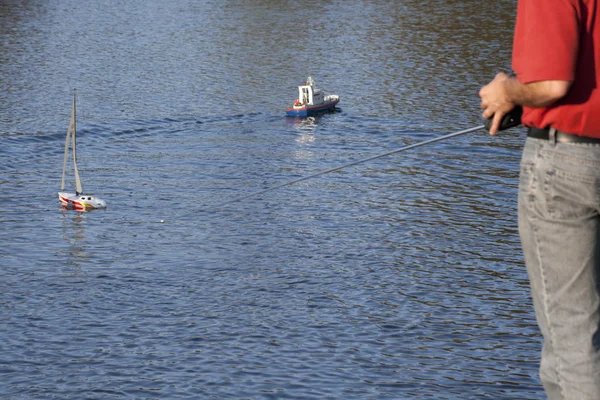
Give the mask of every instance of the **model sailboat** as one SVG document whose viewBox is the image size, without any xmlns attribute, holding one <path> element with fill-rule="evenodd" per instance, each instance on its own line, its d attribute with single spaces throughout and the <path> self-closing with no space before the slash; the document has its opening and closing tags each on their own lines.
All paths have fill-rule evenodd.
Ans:
<svg viewBox="0 0 600 400">
<path fill-rule="evenodd" d="M 74 92 L 70 125 L 67 133 L 65 146 L 61 190 L 58 194 L 59 199 L 63 207 L 79 210 L 88 210 L 106 208 L 106 202 L 90 194 L 84 194 L 83 191 L 78 171 L 76 157 L 76 90 Z M 76 193 L 64 192 L 65 182 L 65 176 L 69 150 L 70 140 L 72 149 L 73 156 L 74 172 L 76 184 Z"/>
</svg>

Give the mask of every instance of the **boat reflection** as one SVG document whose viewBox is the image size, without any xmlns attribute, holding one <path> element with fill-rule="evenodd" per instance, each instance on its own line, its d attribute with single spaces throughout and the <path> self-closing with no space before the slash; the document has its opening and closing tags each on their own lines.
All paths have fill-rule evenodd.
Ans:
<svg viewBox="0 0 600 400">
<path fill-rule="evenodd" d="M 317 118 L 313 117 L 307 117 L 305 118 L 299 118 L 294 121 L 294 128 L 298 131 L 299 135 L 296 139 L 296 142 L 300 144 L 305 143 L 311 143 L 315 141 L 315 137 L 316 129 L 318 126 Z"/>
<path fill-rule="evenodd" d="M 63 207 L 62 216 L 62 231 L 64 240 L 69 246 L 60 251 L 67 260 L 63 263 L 64 267 L 70 270 L 78 276 L 82 271 L 82 266 L 88 263 L 91 255 L 86 251 L 85 244 L 87 240 L 85 229 L 85 222 L 86 216 L 82 210 L 72 214 L 72 209 Z"/>
</svg>

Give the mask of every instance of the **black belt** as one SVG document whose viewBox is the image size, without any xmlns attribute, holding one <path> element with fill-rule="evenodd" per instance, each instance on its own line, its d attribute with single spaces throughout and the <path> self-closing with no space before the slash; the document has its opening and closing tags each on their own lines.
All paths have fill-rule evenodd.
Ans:
<svg viewBox="0 0 600 400">
<path fill-rule="evenodd" d="M 579 143 L 600 144 L 600 138 L 594 138 L 576 135 L 563 132 L 557 130 L 555 133 L 555 138 L 556 142 L 565 143 Z M 527 134 L 528 137 L 546 140 L 549 140 L 550 136 L 550 128 L 546 128 L 542 129 L 541 128 L 529 127 Z"/>
</svg>

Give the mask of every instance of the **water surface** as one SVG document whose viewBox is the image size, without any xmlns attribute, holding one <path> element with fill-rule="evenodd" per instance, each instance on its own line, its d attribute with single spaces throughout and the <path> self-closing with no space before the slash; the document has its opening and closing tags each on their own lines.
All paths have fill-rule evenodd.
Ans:
<svg viewBox="0 0 600 400">
<path fill-rule="evenodd" d="M 425 399 L 544 399 L 537 375 L 540 346 L 516 229 L 516 188 L 522 133 L 517 129 L 493 138 L 477 132 L 380 159 L 224 206 L 230 199 L 356 160 L 481 124 L 477 91 L 500 70 L 509 68 L 515 1 L 304 1 L 188 1 L 60 2 L 4 1 L 0 7 L 0 297 L 0 397 L 14 399 L 204 398 Z M 84 188 L 107 200 L 107 210 L 84 213 L 61 210 L 57 198 L 73 87 L 78 91 L 78 157 Z M 308 75 L 324 89 L 341 97 L 338 112 L 304 120 L 286 118 L 283 113 Z"/>
</svg>

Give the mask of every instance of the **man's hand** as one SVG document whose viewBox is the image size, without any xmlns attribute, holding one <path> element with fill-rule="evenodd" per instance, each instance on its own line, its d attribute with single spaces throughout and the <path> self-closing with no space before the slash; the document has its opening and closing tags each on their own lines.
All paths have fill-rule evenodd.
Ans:
<svg viewBox="0 0 600 400">
<path fill-rule="evenodd" d="M 567 94 L 572 84 L 572 81 L 553 80 L 532 82 L 526 84 L 522 84 L 514 77 L 510 77 L 506 74 L 501 72 L 497 74 L 493 80 L 481 89 L 479 93 L 481 100 L 481 108 L 484 110 L 482 114 L 483 118 L 492 118 L 492 122 L 490 130 L 490 135 L 495 135 L 498 131 L 502 118 L 516 106 L 521 105 L 531 107 L 546 107 L 556 102 Z"/>
<path fill-rule="evenodd" d="M 516 106 L 517 104 L 511 99 L 509 91 L 509 84 L 510 80 L 517 80 L 508 76 L 508 75 L 500 71 L 492 81 L 481 89 L 479 93 L 481 100 L 481 108 L 484 110 L 482 114 L 484 119 L 492 118 L 492 122 L 489 133 L 494 136 L 498 131 L 502 118 Z"/>
</svg>

